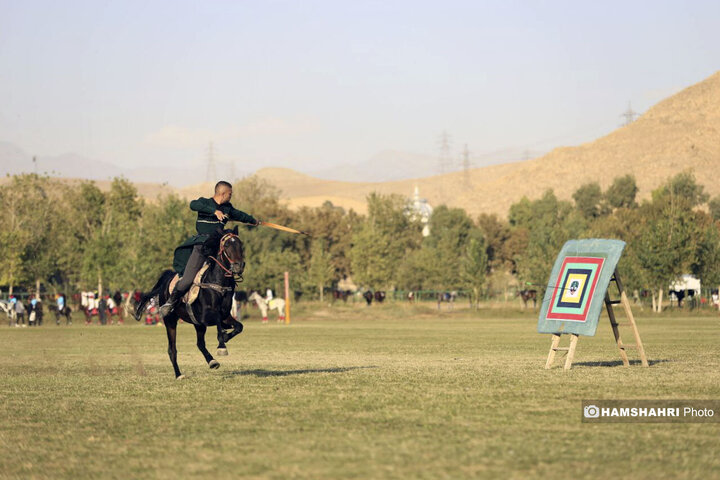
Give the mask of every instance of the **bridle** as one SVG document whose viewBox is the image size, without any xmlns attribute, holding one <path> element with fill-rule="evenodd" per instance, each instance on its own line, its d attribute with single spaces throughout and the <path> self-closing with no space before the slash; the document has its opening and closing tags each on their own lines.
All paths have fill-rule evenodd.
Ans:
<svg viewBox="0 0 720 480">
<path fill-rule="evenodd" d="M 210 259 L 214 260 L 219 267 L 225 272 L 224 277 L 234 277 L 236 284 L 242 282 L 243 278 L 242 274 L 244 270 L 245 264 L 244 258 L 239 262 L 234 262 L 229 256 L 225 250 L 225 246 L 226 242 L 232 239 L 237 239 L 239 242 L 239 237 L 233 233 L 225 233 L 220 241 L 220 246 L 217 258 L 209 256 Z M 223 256 L 230 265 L 230 270 L 222 263 Z"/>
</svg>

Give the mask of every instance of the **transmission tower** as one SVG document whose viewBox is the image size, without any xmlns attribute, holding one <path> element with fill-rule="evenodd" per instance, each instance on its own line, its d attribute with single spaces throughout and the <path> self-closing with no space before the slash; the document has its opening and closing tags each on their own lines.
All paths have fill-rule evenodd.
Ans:
<svg viewBox="0 0 720 480">
<path fill-rule="evenodd" d="M 628 101 L 628 109 L 620 116 L 625 118 L 625 120 L 623 126 L 626 126 L 631 124 L 639 115 L 638 113 L 632 110 L 630 101 L 629 103 Z"/>
<path fill-rule="evenodd" d="M 450 170 L 452 161 L 450 153 L 451 147 L 451 138 L 449 134 L 444 130 L 440 137 L 439 144 L 440 151 L 439 152 L 439 173 L 442 174 L 446 173 Z"/>
<path fill-rule="evenodd" d="M 209 141 L 209 145 L 207 153 L 207 165 L 206 182 L 217 182 L 217 177 L 215 161 L 215 155 L 213 143 Z"/>
<path fill-rule="evenodd" d="M 462 158 L 463 178 L 465 186 L 468 190 L 471 186 L 470 175 L 471 162 L 470 157 L 470 153 L 468 149 L 468 145 L 465 143 Z"/>
</svg>

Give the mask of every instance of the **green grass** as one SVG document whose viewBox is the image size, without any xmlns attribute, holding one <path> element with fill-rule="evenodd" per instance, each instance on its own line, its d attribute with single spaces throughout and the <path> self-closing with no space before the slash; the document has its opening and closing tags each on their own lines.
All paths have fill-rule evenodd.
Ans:
<svg viewBox="0 0 720 480">
<path fill-rule="evenodd" d="M 528 311 L 472 313 L 466 310 L 439 313 L 429 306 L 386 305 L 367 308 L 359 304 L 316 310 L 303 306 L 294 311 L 292 325 L 260 325 L 256 312 L 247 320 L 245 332 L 228 344 L 230 357 L 219 357 L 221 368 L 210 371 L 195 346 L 194 328 L 183 324 L 179 329 L 179 364 L 187 380 L 175 381 L 167 355 L 164 328 L 138 325 L 84 327 L 77 321 L 73 327 L 0 328 L 0 396 L 4 417 L 0 423 L 0 478 L 9 478 L 335 478 L 635 478 L 719 478 L 720 427 L 716 424 L 581 424 L 581 399 L 720 399 L 720 319 L 715 315 L 640 316 L 638 323 L 652 366 L 622 368 L 605 316 L 595 337 L 579 339 L 575 366 L 570 372 L 543 369 L 551 338 L 535 333 L 536 314 Z M 213 333 L 206 336 L 214 354 Z"/>
</svg>

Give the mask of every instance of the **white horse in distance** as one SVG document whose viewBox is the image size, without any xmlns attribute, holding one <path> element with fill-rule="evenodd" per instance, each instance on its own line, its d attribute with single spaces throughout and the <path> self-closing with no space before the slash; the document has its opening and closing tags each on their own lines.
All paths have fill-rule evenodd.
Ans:
<svg viewBox="0 0 720 480">
<path fill-rule="evenodd" d="M 278 311 L 278 322 L 285 322 L 285 300 L 281 298 L 275 298 L 267 300 L 261 296 L 255 290 L 249 295 L 249 300 L 255 302 L 260 310 L 262 315 L 262 323 L 268 323 L 268 309 Z"/>
</svg>

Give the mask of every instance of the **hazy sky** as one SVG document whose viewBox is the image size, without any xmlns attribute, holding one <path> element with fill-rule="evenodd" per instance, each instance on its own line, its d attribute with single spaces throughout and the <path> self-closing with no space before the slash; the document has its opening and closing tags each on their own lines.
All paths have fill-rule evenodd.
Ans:
<svg viewBox="0 0 720 480">
<path fill-rule="evenodd" d="M 130 167 L 152 164 L 188 165 L 203 161 L 208 141 L 214 140 L 220 161 L 234 160 L 239 170 L 251 171 L 264 166 L 285 166 L 306 170 L 362 161 L 385 149 L 438 155 L 438 136 L 444 130 L 451 133 L 456 152 L 464 142 L 477 155 L 510 147 L 535 150 L 588 141 L 617 128 L 629 100 L 641 112 L 671 94 L 720 70 L 720 1 L 360 1 L 151 1 L 63 1 L 0 0 L 0 140 L 12 142 L 31 154 L 50 155 L 72 152 Z"/>
</svg>

